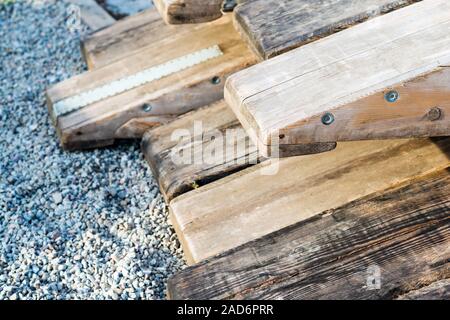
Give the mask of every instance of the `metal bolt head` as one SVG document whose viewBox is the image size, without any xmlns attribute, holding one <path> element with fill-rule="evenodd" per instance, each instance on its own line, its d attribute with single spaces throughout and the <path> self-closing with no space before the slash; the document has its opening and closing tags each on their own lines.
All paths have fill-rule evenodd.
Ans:
<svg viewBox="0 0 450 320">
<path fill-rule="evenodd" d="M 387 102 L 393 103 L 397 101 L 399 97 L 399 93 L 397 91 L 393 90 L 394 91 L 390 91 L 385 94 L 385 98 Z"/>
<path fill-rule="evenodd" d="M 142 108 L 144 112 L 150 112 L 152 110 L 152 106 L 149 104 L 144 104 Z"/>
<path fill-rule="evenodd" d="M 215 85 L 217 85 L 221 83 L 221 80 L 219 76 L 215 76 L 211 79 L 211 83 Z"/>
<path fill-rule="evenodd" d="M 236 0 L 225 0 L 222 7 L 222 11 L 225 12 L 232 12 L 236 6 L 237 4 Z"/>
<path fill-rule="evenodd" d="M 434 107 L 429 110 L 427 116 L 430 121 L 436 121 L 440 119 L 442 115 L 442 112 L 440 108 L 438 107 Z"/>
<path fill-rule="evenodd" d="M 324 125 L 331 125 L 334 121 L 335 119 L 333 114 L 328 112 L 326 113 L 322 116 L 321 120 Z"/>
</svg>

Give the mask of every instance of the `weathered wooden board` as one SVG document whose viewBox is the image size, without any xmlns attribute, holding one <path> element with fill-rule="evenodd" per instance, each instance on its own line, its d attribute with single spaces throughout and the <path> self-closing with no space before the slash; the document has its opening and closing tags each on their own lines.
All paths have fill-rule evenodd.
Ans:
<svg viewBox="0 0 450 320">
<path fill-rule="evenodd" d="M 103 29 L 115 23 L 116 20 L 106 11 L 94 0 L 66 0 L 80 10 L 76 12 L 71 12 L 71 14 L 79 14 L 82 20 L 91 30 L 93 32 Z"/>
<path fill-rule="evenodd" d="M 430 284 L 450 278 L 450 171 L 447 169 L 370 196 L 323 213 L 313 218 L 271 234 L 223 254 L 208 261 L 184 270 L 170 279 L 168 285 L 169 298 L 178 299 L 394 299 L 403 294 L 423 288 Z"/>
<path fill-rule="evenodd" d="M 407 293 L 399 297 L 398 300 L 450 300 L 450 278 L 448 279 L 440 280 L 421 288 Z"/>
<path fill-rule="evenodd" d="M 344 205 L 349 202 L 431 171 L 444 168 L 449 165 L 450 139 L 439 139 L 435 144 L 427 139 L 403 140 L 344 142 L 340 143 L 335 150 L 327 153 L 282 159 L 278 161 L 267 161 L 177 197 L 170 204 L 170 218 L 176 230 L 184 250 L 185 256 L 189 264 L 198 262 L 288 226 L 315 216 L 324 211 Z"/>
<path fill-rule="evenodd" d="M 357 1 L 351 0 L 304 0 L 300 1 L 282 0 L 254 0 L 249 2 L 241 4 L 235 9 L 236 25 L 250 45 L 262 58 L 267 59 L 296 48 L 302 43 L 319 39 L 369 19 L 421 0 L 361 0 Z"/>
<path fill-rule="evenodd" d="M 115 139 L 141 137 L 148 128 L 169 122 L 179 115 L 221 99 L 223 95 L 223 85 L 228 75 L 257 62 L 256 57 L 241 40 L 234 28 L 230 16 L 224 16 L 223 18 L 208 24 L 204 24 L 186 34 L 174 34 L 123 59 L 65 81 L 49 89 L 47 93 L 50 113 L 55 114 L 55 104 L 81 94 L 133 75 L 150 68 L 160 70 L 164 64 L 180 58 L 189 61 L 186 56 L 217 45 L 223 54 L 214 58 L 192 66 L 175 73 L 158 78 L 153 81 L 124 92 L 110 96 L 73 112 L 59 116 L 55 122 L 62 146 L 67 149 L 92 148 L 112 144 Z M 171 69 L 173 63 L 168 65 Z"/>
<path fill-rule="evenodd" d="M 142 142 L 143 151 L 164 196 L 168 204 L 174 197 L 251 165 L 261 161 L 257 151 L 231 110 L 223 100 L 214 105 L 199 109 L 180 117 L 169 124 L 148 131 L 144 136 Z M 235 149 L 234 144 L 227 143 L 225 130 L 233 130 L 236 144 L 242 146 Z"/>
<path fill-rule="evenodd" d="M 168 203 L 175 197 L 186 192 L 263 161 L 254 145 L 227 104 L 223 100 L 213 105 L 193 111 L 168 124 L 149 130 L 143 137 L 142 146 L 145 156 L 155 176 L 159 183 L 160 189 Z M 337 144 L 322 144 L 304 145 L 303 150 L 295 150 L 296 154 L 301 153 L 308 154 L 329 151 L 335 148 Z M 292 150 L 280 150 L 284 155 L 288 156 Z"/>
<path fill-rule="evenodd" d="M 129 56 L 146 47 L 161 43 L 171 43 L 179 38 L 186 37 L 193 31 L 205 27 L 196 25 L 176 26 L 169 26 L 164 23 L 156 9 L 150 9 L 134 15 L 127 17 L 118 21 L 111 26 L 103 30 L 97 32 L 87 37 L 82 43 L 82 51 L 89 68 L 92 69 L 102 67 Z"/>
<path fill-rule="evenodd" d="M 198 23 L 212 21 L 221 17 L 222 15 L 222 4 L 225 0 L 154 0 L 154 4 L 159 11 L 165 22 L 169 24 L 181 24 Z"/>
<path fill-rule="evenodd" d="M 253 133 L 251 137 L 267 157 L 275 145 L 295 145 L 304 143 L 433 136 L 445 136 L 450 134 L 448 114 L 450 110 L 450 25 L 450 2 L 443 0 L 426 0 L 371 20 L 316 42 L 307 45 L 233 75 L 226 83 L 225 98 L 245 128 Z"/>
</svg>

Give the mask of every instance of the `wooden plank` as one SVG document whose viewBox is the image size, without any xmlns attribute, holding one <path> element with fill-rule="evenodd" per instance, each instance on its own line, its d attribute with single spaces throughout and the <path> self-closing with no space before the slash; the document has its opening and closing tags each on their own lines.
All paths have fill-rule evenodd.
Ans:
<svg viewBox="0 0 450 320">
<path fill-rule="evenodd" d="M 177 196 L 265 160 L 258 155 L 258 151 L 227 104 L 223 100 L 213 105 L 199 109 L 187 114 L 168 124 L 149 130 L 144 136 L 142 142 L 143 151 L 164 196 L 167 203 Z M 322 144 L 306 145 L 301 153 L 308 154 L 329 151 L 335 148 L 336 144 Z M 289 154 L 290 150 L 281 150 L 281 152 Z M 300 150 L 296 150 L 297 155 Z"/>
<path fill-rule="evenodd" d="M 189 264 L 196 263 L 283 228 L 318 215 L 322 212 L 344 205 L 349 202 L 426 173 L 449 166 L 450 139 L 440 139 L 435 144 L 426 139 L 344 142 L 339 144 L 334 151 L 322 154 L 282 159 L 278 161 L 267 161 L 175 198 L 170 204 L 170 218 L 176 230 L 184 250 L 185 256 Z"/>
<path fill-rule="evenodd" d="M 94 0 L 66 0 L 70 3 L 74 5 L 79 8 L 82 21 L 94 32 L 105 28 L 115 23 L 115 19 L 106 11 Z"/>
<path fill-rule="evenodd" d="M 301 1 L 281 0 L 254 0 L 240 5 L 235 9 L 236 24 L 243 36 L 254 50 L 264 59 L 270 58 L 298 47 L 300 43 L 314 41 L 355 25 L 369 19 L 421 0 L 361 0 L 357 1 L 351 0 L 305 0 Z"/>
<path fill-rule="evenodd" d="M 135 15 L 127 17 L 118 21 L 110 27 L 95 33 L 86 38 L 82 43 L 82 50 L 89 69 L 103 67 L 131 55 L 144 48 L 151 45 L 161 43 L 188 36 L 193 31 L 204 27 L 195 25 L 179 26 L 169 26 L 164 23 L 156 9 L 149 9 Z"/>
<path fill-rule="evenodd" d="M 450 170 L 446 169 L 412 182 L 404 184 L 321 214 L 316 217 L 271 234 L 200 264 L 182 271 L 170 279 L 168 285 L 169 297 L 176 299 L 393 299 L 406 292 L 420 289 L 432 283 L 450 278 L 450 196 Z"/>
<path fill-rule="evenodd" d="M 144 136 L 142 142 L 143 151 L 167 203 L 175 197 L 186 192 L 257 163 L 261 161 L 256 149 L 247 136 L 227 104 L 222 100 L 214 105 L 199 109 L 185 115 L 170 123 L 148 131 Z M 243 148 L 236 148 L 240 154 L 237 154 L 233 145 L 226 143 L 225 130 L 234 130 L 237 144 L 241 144 Z M 217 154 L 211 155 L 211 148 L 217 149 Z"/>
<path fill-rule="evenodd" d="M 419 289 L 411 291 L 399 297 L 398 300 L 450 300 L 450 279 L 443 279 L 445 280 L 440 280 Z"/>
<path fill-rule="evenodd" d="M 251 137 L 268 156 L 275 145 L 294 145 L 303 143 L 373 139 L 379 139 L 449 135 L 448 119 L 444 116 L 450 111 L 449 89 L 450 43 L 450 2 L 443 0 L 426 0 L 374 19 L 321 40 L 307 45 L 233 75 L 226 84 L 225 98 L 247 130 L 255 133 Z M 440 118 L 428 117 L 434 107 L 439 107 Z M 396 92 L 400 96 L 390 101 L 392 92 Z M 322 123 L 331 115 L 335 122 Z"/>
<path fill-rule="evenodd" d="M 221 47 L 222 55 L 121 93 L 113 95 L 83 107 L 79 110 L 58 117 L 55 122 L 62 146 L 67 149 L 75 149 L 92 148 L 112 144 L 115 139 L 136 138 L 141 137 L 148 128 L 173 120 L 176 116 L 219 100 L 223 97 L 223 84 L 229 75 L 256 62 L 256 57 L 241 40 L 234 28 L 230 16 L 226 16 L 214 22 L 202 25 L 187 34 L 174 34 L 121 60 L 70 79 L 58 84 L 47 91 L 50 113 L 55 114 L 54 106 L 59 102 L 137 73 L 150 68 L 160 66 L 175 59 L 215 46 Z"/>
<path fill-rule="evenodd" d="M 165 22 L 169 24 L 178 24 L 201 23 L 215 20 L 221 17 L 222 13 L 221 11 L 223 0 L 154 0 L 154 4 L 159 11 Z"/>
</svg>

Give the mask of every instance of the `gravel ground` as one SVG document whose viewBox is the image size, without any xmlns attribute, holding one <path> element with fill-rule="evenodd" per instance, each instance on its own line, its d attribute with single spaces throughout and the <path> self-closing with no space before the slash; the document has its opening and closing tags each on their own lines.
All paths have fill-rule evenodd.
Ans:
<svg viewBox="0 0 450 320">
<path fill-rule="evenodd" d="M 0 257 L 0 299 L 164 299 L 167 277 L 184 267 L 181 249 L 173 231 L 167 222 L 167 209 L 156 184 L 141 154 L 138 142 L 90 152 L 67 153 L 61 150 L 46 110 L 44 90 L 49 86 L 81 72 L 86 69 L 79 50 L 79 37 L 88 31 L 82 26 L 75 28 L 67 23 L 68 5 L 57 0 L 0 0 Z"/>
</svg>

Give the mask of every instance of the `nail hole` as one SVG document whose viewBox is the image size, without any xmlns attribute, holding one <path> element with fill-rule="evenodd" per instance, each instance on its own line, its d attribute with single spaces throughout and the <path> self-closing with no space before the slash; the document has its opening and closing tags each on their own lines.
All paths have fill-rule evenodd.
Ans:
<svg viewBox="0 0 450 320">
<path fill-rule="evenodd" d="M 284 139 L 285 138 L 285 134 L 280 134 L 279 137 L 279 139 Z"/>
</svg>

